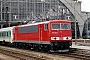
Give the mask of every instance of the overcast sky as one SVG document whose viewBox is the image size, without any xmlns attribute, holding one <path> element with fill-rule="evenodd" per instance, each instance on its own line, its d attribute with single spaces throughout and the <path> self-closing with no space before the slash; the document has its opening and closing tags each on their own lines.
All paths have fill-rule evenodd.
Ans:
<svg viewBox="0 0 90 60">
<path fill-rule="evenodd" d="M 82 8 L 81 7 L 82 11 L 85 11 L 90 12 L 90 0 L 80 0 L 78 1 L 82 1 L 82 6 L 81 4 Z"/>
</svg>

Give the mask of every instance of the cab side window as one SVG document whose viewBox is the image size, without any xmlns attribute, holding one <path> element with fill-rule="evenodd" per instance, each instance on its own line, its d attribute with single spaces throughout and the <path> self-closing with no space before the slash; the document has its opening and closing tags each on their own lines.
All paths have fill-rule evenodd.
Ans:
<svg viewBox="0 0 90 60">
<path fill-rule="evenodd" d="M 44 24 L 44 29 L 47 30 L 48 30 L 48 24 L 46 24 L 48 23 Z"/>
</svg>

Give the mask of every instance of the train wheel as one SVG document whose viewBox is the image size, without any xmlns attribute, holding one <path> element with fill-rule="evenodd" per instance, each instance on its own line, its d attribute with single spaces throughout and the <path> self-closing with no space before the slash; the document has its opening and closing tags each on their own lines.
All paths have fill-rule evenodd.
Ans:
<svg viewBox="0 0 90 60">
<path fill-rule="evenodd" d="M 50 54 L 51 54 L 51 50 L 46 51 Z"/>
<path fill-rule="evenodd" d="M 39 49 L 39 45 L 37 45 L 36 51 L 39 52 L 40 50 Z"/>
<path fill-rule="evenodd" d="M 3 40 L 2 43 L 2 45 L 5 45 L 5 40 Z"/>
<path fill-rule="evenodd" d="M 18 43 L 15 43 L 15 47 L 19 48 L 18 47 Z"/>
<path fill-rule="evenodd" d="M 12 46 L 11 43 L 10 44 L 9 42 L 5 44 L 10 47 Z"/>
<path fill-rule="evenodd" d="M 22 43 L 19 43 L 18 48 L 22 48 Z"/>
<path fill-rule="evenodd" d="M 42 46 L 40 44 L 38 47 L 39 51 L 43 50 L 42 49 Z"/>
<path fill-rule="evenodd" d="M 28 47 L 28 49 L 31 49 L 31 44 L 29 44 Z"/>
<path fill-rule="evenodd" d="M 2 45 L 2 42 L 0 40 L 0 45 Z"/>
<path fill-rule="evenodd" d="M 28 49 L 29 44 L 26 44 L 26 49 Z"/>
</svg>

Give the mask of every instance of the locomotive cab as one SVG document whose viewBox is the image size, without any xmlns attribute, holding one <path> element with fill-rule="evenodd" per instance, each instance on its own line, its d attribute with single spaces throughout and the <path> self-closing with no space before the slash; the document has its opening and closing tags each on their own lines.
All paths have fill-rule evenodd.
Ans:
<svg viewBox="0 0 90 60">
<path fill-rule="evenodd" d="M 51 45 L 53 45 L 52 49 L 55 50 L 61 50 L 70 48 L 71 44 L 72 46 L 72 42 L 71 29 L 71 23 L 70 22 L 62 21 L 57 21 L 59 22 L 55 21 L 57 22 L 51 22 L 50 24 L 51 26 L 50 25 L 50 30 L 49 34 L 50 32 L 50 37 Z"/>
</svg>

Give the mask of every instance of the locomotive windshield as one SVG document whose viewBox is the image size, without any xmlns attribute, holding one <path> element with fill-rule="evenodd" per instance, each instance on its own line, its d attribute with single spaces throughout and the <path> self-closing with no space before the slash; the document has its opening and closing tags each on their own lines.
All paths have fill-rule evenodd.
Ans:
<svg viewBox="0 0 90 60">
<path fill-rule="evenodd" d="M 70 24 L 66 24 L 62 23 L 60 24 L 52 24 L 52 30 L 69 30 L 70 28 Z"/>
<path fill-rule="evenodd" d="M 60 24 L 52 24 L 52 29 L 57 30 L 61 29 L 60 28 Z"/>
<path fill-rule="evenodd" d="M 70 29 L 70 24 L 61 24 L 61 29 L 66 29 L 66 30 Z"/>
</svg>

